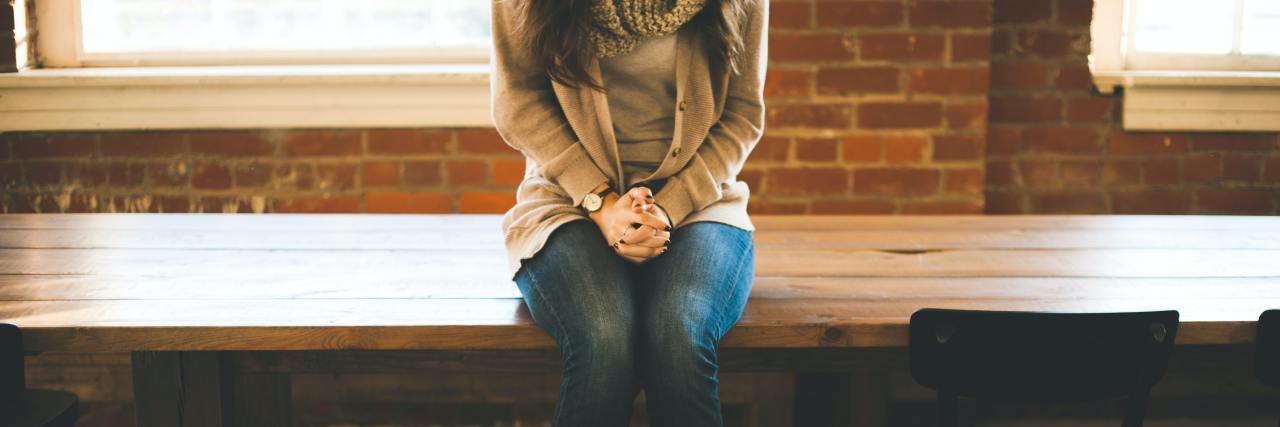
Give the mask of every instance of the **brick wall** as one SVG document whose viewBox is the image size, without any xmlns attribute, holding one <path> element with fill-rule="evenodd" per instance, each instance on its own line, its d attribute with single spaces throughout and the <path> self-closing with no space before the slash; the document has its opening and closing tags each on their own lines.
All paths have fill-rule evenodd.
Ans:
<svg viewBox="0 0 1280 427">
<path fill-rule="evenodd" d="M 1161 214 L 1198 213 L 1270 214 L 1280 213 L 1280 141 L 1275 133 L 1127 132 L 1120 129 L 1121 97 L 1093 95 L 1087 62 L 1091 0 L 997 0 L 995 8 L 986 176 L 986 213 L 1082 213 Z"/>
<path fill-rule="evenodd" d="M 772 0 L 767 132 L 740 176 L 752 189 L 752 213 L 1218 213 L 1275 214 L 1280 208 L 1280 151 L 1276 134 L 1134 133 L 1119 131 L 1119 98 L 1091 94 L 1086 65 L 1090 0 L 886 0 Z M 501 212 L 512 203 L 523 165 L 519 154 L 503 144 L 491 129 L 360 129 L 338 130 L 256 129 L 228 131 L 0 133 L 0 212 Z"/>
</svg>

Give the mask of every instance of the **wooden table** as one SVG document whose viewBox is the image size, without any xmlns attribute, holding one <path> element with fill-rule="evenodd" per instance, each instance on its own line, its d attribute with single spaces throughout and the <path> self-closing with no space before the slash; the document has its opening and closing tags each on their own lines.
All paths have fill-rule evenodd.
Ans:
<svg viewBox="0 0 1280 427">
<path fill-rule="evenodd" d="M 281 371 L 351 364 L 365 350 L 413 350 L 414 360 L 393 357 L 395 364 L 444 368 L 469 364 L 460 354 L 552 351 L 554 343 L 534 325 L 506 271 L 497 215 L 203 215 L 91 214 L 0 216 L 0 320 L 21 326 L 29 351 L 133 351 L 140 422 L 161 424 L 182 419 L 186 426 L 213 415 L 270 419 L 260 396 L 252 406 L 218 399 L 240 400 L 220 389 L 280 389 Z M 841 365 L 833 355 L 906 346 L 908 315 L 921 307 L 1054 311 L 1180 310 L 1182 323 L 1177 341 L 1181 345 L 1250 344 L 1259 313 L 1280 306 L 1280 218 L 1208 216 L 835 216 L 807 217 L 757 216 L 757 277 L 745 314 L 723 341 L 727 367 L 762 370 Z M 224 372 L 233 368 L 260 372 L 262 378 L 228 380 Z M 555 370 L 547 358 L 525 362 L 506 362 Z M 319 349 L 339 356 L 322 362 L 313 355 Z M 176 386 L 188 397 L 165 402 Z M 214 403 L 199 405 L 191 393 Z"/>
</svg>

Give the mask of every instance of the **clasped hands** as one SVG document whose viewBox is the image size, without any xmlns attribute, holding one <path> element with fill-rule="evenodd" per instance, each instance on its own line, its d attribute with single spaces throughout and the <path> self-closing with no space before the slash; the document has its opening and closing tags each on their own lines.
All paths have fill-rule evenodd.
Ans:
<svg viewBox="0 0 1280 427">
<path fill-rule="evenodd" d="M 664 253 L 669 249 L 671 224 L 668 216 L 662 208 L 656 204 L 651 190 L 646 187 L 634 187 L 621 195 L 611 192 L 604 198 L 600 210 L 587 214 L 598 227 L 614 252 L 626 260 L 636 264 L 643 263 Z"/>
</svg>

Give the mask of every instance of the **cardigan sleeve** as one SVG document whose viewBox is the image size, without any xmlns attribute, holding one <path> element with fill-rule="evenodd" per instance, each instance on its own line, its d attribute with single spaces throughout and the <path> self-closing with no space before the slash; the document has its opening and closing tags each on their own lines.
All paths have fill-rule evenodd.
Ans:
<svg viewBox="0 0 1280 427">
<path fill-rule="evenodd" d="M 490 99 L 492 119 L 496 129 L 506 143 L 540 165 L 540 175 L 559 186 L 572 198 L 573 205 L 578 205 L 586 193 L 609 179 L 592 160 L 583 144 L 578 140 L 557 100 L 547 73 L 532 55 L 525 42 L 526 35 L 516 34 L 517 18 L 514 4 L 521 2 L 509 0 L 494 0 L 491 7 L 493 50 L 491 57 Z"/>
<path fill-rule="evenodd" d="M 684 168 L 672 176 L 655 197 L 655 201 L 667 212 L 674 226 L 678 226 L 690 215 L 721 199 L 722 195 L 721 185 L 733 182 L 751 151 L 763 135 L 765 114 L 763 90 L 767 65 L 768 0 L 754 0 L 748 11 L 744 35 L 744 53 L 739 75 L 730 75 L 724 108 L 718 121 L 712 126 L 703 142 Z"/>
</svg>

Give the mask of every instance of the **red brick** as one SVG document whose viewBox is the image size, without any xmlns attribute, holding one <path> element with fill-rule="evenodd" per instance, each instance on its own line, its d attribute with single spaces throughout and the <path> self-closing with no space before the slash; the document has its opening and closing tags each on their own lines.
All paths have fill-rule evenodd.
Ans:
<svg viewBox="0 0 1280 427">
<path fill-rule="evenodd" d="M 244 131 L 197 131 L 189 134 L 190 151 L 194 154 L 200 154 L 213 156 L 242 157 L 265 156 L 273 153 L 274 148 L 270 142 L 264 138 L 260 132 Z"/>
<path fill-rule="evenodd" d="M 451 187 L 473 185 L 480 185 L 486 183 L 486 166 L 483 160 L 451 160 L 446 163 L 446 167 L 447 185 Z"/>
<path fill-rule="evenodd" d="M 1093 6 L 1093 1 L 1089 0 L 1059 0 L 1057 3 L 1057 21 L 1061 24 L 1071 26 L 1086 26 L 1090 24 L 1092 20 Z"/>
<path fill-rule="evenodd" d="M 1005 191 L 986 191 L 984 197 L 984 213 L 989 214 L 1021 214 L 1026 212 L 1023 208 L 1024 200 L 1024 196 L 1018 193 Z"/>
<path fill-rule="evenodd" d="M 837 152 L 839 141 L 833 138 L 798 138 L 795 140 L 796 148 L 796 157 L 798 161 L 815 162 L 833 162 L 838 161 Z"/>
<path fill-rule="evenodd" d="M 804 214 L 806 210 L 806 204 L 799 202 L 785 202 L 765 200 L 756 197 L 752 197 L 748 206 L 748 213 L 758 215 Z"/>
<path fill-rule="evenodd" d="M 987 116 L 988 106 L 986 102 L 982 102 L 969 104 L 962 104 L 951 102 L 946 107 L 946 116 L 948 128 L 953 129 L 982 129 L 987 127 Z"/>
<path fill-rule="evenodd" d="M 275 201 L 275 212 L 284 213 L 359 213 L 359 198 L 352 196 L 335 196 L 331 197 L 300 197 Z"/>
<path fill-rule="evenodd" d="M 842 158 L 845 162 L 852 163 L 879 163 L 883 157 L 883 144 L 881 136 L 871 135 L 848 135 L 843 137 L 841 142 L 842 148 Z"/>
<path fill-rule="evenodd" d="M 991 187 L 1006 186 L 1015 184 L 1015 178 L 1013 162 L 1008 160 L 987 160 L 986 164 L 985 177 L 986 185 Z"/>
<path fill-rule="evenodd" d="M 113 132 L 101 135 L 101 149 L 104 156 L 147 157 L 176 156 L 186 151 L 183 133 L 173 132 L 131 132 L 125 133 Z"/>
<path fill-rule="evenodd" d="M 923 154 L 927 143 L 924 138 L 912 136 L 889 136 L 883 138 L 885 162 L 890 164 L 913 163 L 917 163 L 922 161 L 924 156 Z"/>
<path fill-rule="evenodd" d="M 462 193 L 459 199 L 459 211 L 462 213 L 472 213 L 476 214 L 487 213 L 493 214 L 506 212 L 514 205 L 516 201 L 514 192 L 506 191 L 479 191 L 477 192 L 466 192 Z"/>
<path fill-rule="evenodd" d="M 440 185 L 443 181 L 442 167 L 439 161 L 412 161 L 404 163 L 403 180 L 406 185 L 415 186 L 433 186 Z"/>
<path fill-rule="evenodd" d="M 152 213 L 188 213 L 191 209 L 191 204 L 188 196 L 152 196 L 149 203 L 146 208 L 146 211 Z"/>
<path fill-rule="evenodd" d="M 265 187 L 271 183 L 272 174 L 274 169 L 271 165 L 255 162 L 254 163 L 242 164 L 236 166 L 233 172 L 236 187 L 241 188 L 258 188 Z"/>
<path fill-rule="evenodd" d="M 1102 177 L 1102 183 L 1109 186 L 1138 185 L 1141 181 L 1141 171 L 1140 162 L 1136 160 L 1125 160 L 1109 159 L 1103 162 Z"/>
<path fill-rule="evenodd" d="M 192 168 L 188 162 L 175 158 L 163 163 L 150 163 L 147 167 L 147 178 L 151 187 L 155 188 L 164 187 L 185 188 L 188 182 L 188 179 L 192 172 Z"/>
<path fill-rule="evenodd" d="M 842 34 L 774 34 L 769 37 L 769 58 L 774 61 L 786 62 L 838 61 L 854 59 L 855 55 L 852 41 Z"/>
<path fill-rule="evenodd" d="M 765 174 L 764 170 L 749 169 L 745 169 L 740 171 L 737 177 L 739 181 L 746 183 L 751 191 L 757 193 L 763 188 L 763 182 Z"/>
<path fill-rule="evenodd" d="M 903 203 L 902 210 L 902 214 L 938 215 L 947 214 L 956 215 L 979 214 L 983 213 L 983 205 L 981 200 L 962 200 L 958 201 L 907 201 Z"/>
<path fill-rule="evenodd" d="M 997 28 L 992 33 L 991 54 L 991 58 L 1000 59 L 1007 57 L 1012 53 L 1014 35 L 1013 30 Z"/>
<path fill-rule="evenodd" d="M 812 4 L 808 2 L 800 2 L 796 3 L 784 2 L 770 4 L 770 18 L 768 26 L 772 29 L 801 29 L 811 27 Z"/>
<path fill-rule="evenodd" d="M 1094 85 L 1091 72 L 1086 64 L 1068 64 L 1060 67 L 1054 79 L 1054 83 L 1057 88 L 1066 91 L 1091 91 Z"/>
<path fill-rule="evenodd" d="M 361 154 L 361 132 L 354 131 L 316 130 L 318 131 L 297 131 L 286 134 L 282 143 L 282 148 L 286 155 L 300 157 L 325 156 L 349 156 Z"/>
<path fill-rule="evenodd" d="M 936 94 L 986 94 L 989 89 L 989 70 L 984 67 L 968 67 L 966 68 L 921 68 L 913 69 L 908 73 L 910 90 L 917 93 Z"/>
<path fill-rule="evenodd" d="M 749 156 L 749 161 L 754 162 L 783 162 L 788 159 L 790 150 L 791 142 L 790 138 L 782 137 L 764 136 L 753 148 Z"/>
<path fill-rule="evenodd" d="M 817 2 L 817 18 L 819 27 L 856 27 L 860 28 L 874 26 L 895 26 L 903 22 L 903 10 L 901 2 L 895 1 L 862 1 L 858 2 Z"/>
<path fill-rule="evenodd" d="M 76 134 L 59 133 L 55 134 L 17 134 L 9 137 L 13 157 L 18 159 L 31 158 L 89 157 L 95 154 L 97 142 L 95 136 L 91 134 Z"/>
<path fill-rule="evenodd" d="M 445 153 L 451 137 L 451 133 L 444 131 L 409 129 L 397 128 L 399 129 L 374 129 L 367 131 L 368 145 L 368 153 L 373 154 L 397 155 L 412 154 L 434 154 Z"/>
<path fill-rule="evenodd" d="M 844 104 L 799 104 L 795 105 L 773 105 L 768 108 L 768 117 L 769 125 L 781 127 L 794 127 L 840 129 L 847 129 L 851 124 L 851 106 Z"/>
<path fill-rule="evenodd" d="M 423 192 L 419 193 L 401 192 L 370 192 L 365 195 L 365 210 L 369 213 L 395 213 L 399 214 L 416 213 L 452 213 L 452 198 L 448 193 L 440 192 Z"/>
<path fill-rule="evenodd" d="M 1055 30 L 1026 30 L 1018 33 L 1017 51 L 1024 57 L 1030 56 L 1059 58 L 1064 57 L 1081 57 L 1090 53 L 1089 35 L 1087 30 L 1070 32 Z"/>
<path fill-rule="evenodd" d="M 844 169 L 827 167 L 829 168 L 779 168 L 771 169 L 766 175 L 767 186 L 770 194 L 775 195 L 828 194 L 840 194 L 848 192 L 848 173 Z"/>
<path fill-rule="evenodd" d="M 280 163 L 275 166 L 272 177 L 272 188 L 278 190 L 310 190 L 314 188 L 315 184 L 315 176 L 314 169 L 311 164 L 305 163 Z"/>
<path fill-rule="evenodd" d="M 1030 204 L 1034 213 L 1047 214 L 1100 214 L 1107 213 L 1107 207 L 1105 198 L 1103 194 L 1097 193 L 1056 192 L 1043 194 L 1033 194 L 1030 199 Z"/>
<path fill-rule="evenodd" d="M 1218 213 L 1245 214 L 1275 214 L 1274 204 L 1277 193 L 1273 190 L 1202 190 L 1196 193 L 1197 207 L 1199 211 Z"/>
<path fill-rule="evenodd" d="M 1053 0 L 994 0 L 994 22 L 999 23 L 1031 23 L 1048 21 L 1052 15 L 1052 6 Z"/>
<path fill-rule="evenodd" d="M 990 58 L 992 50 L 992 37 L 988 34 L 951 34 L 951 61 L 985 60 Z"/>
<path fill-rule="evenodd" d="M 1059 166 L 1059 171 L 1061 178 L 1062 185 L 1065 187 L 1095 187 L 1099 185 L 1102 180 L 1103 172 L 1103 167 L 1100 161 L 1096 160 L 1063 160 Z"/>
<path fill-rule="evenodd" d="M 936 193 L 939 187 L 939 171 L 930 169 L 876 169 L 859 169 L 854 172 L 854 190 L 860 194 L 885 194 L 919 196 Z"/>
<path fill-rule="evenodd" d="M 225 165 L 210 163 L 200 163 L 195 166 L 191 179 L 192 187 L 197 189 L 222 190 L 231 188 L 231 172 Z"/>
<path fill-rule="evenodd" d="M 68 184 L 83 187 L 90 187 L 108 184 L 108 173 L 106 163 L 71 163 L 67 164 L 64 170 Z M 0 164 L 0 188 L 11 188 L 18 180 L 18 164 Z"/>
<path fill-rule="evenodd" d="M 1061 182 L 1058 176 L 1058 161 L 1039 159 L 1025 159 L 1018 162 L 1019 176 L 1023 185 L 1036 188 L 1055 188 L 1061 186 Z"/>
<path fill-rule="evenodd" d="M 992 123 L 1031 123 L 1058 122 L 1062 116 L 1062 102 L 1060 98 L 1052 97 L 995 96 L 991 96 L 990 119 Z"/>
<path fill-rule="evenodd" d="M 1232 154 L 1224 155 L 1222 159 L 1223 179 L 1251 182 L 1255 182 L 1259 180 L 1261 176 L 1263 162 L 1261 158 L 1252 156 L 1236 154 Z"/>
<path fill-rule="evenodd" d="M 1177 135 L 1170 135 L 1154 133 L 1128 132 L 1118 129 L 1113 129 L 1109 135 L 1108 152 L 1115 155 L 1140 155 L 1163 154 L 1175 154 L 1187 152 L 1188 143 L 1185 137 Z"/>
<path fill-rule="evenodd" d="M 120 186 L 129 187 L 142 185 L 147 175 L 147 169 L 145 165 L 134 163 L 113 163 L 108 166 L 109 180 L 112 186 Z M 39 164 L 28 163 L 26 168 L 28 175 L 28 180 L 32 180 L 33 167 Z"/>
<path fill-rule="evenodd" d="M 990 28 L 992 23 L 992 8 L 990 2 L 967 1 L 950 2 L 928 1 L 920 1 L 913 3 L 908 15 L 912 27 L 974 28 Z"/>
<path fill-rule="evenodd" d="M 985 142 L 983 138 L 979 136 L 967 135 L 935 135 L 933 138 L 933 155 L 932 160 L 937 161 L 963 161 L 970 160 L 975 161 L 982 160 L 985 150 Z"/>
<path fill-rule="evenodd" d="M 1112 197 L 1113 214 L 1179 214 L 1187 212 L 1189 204 L 1188 194 L 1180 191 L 1144 190 L 1138 191 L 1113 192 Z"/>
<path fill-rule="evenodd" d="M 904 33 L 870 33 L 859 36 L 861 60 L 906 60 L 913 59 L 917 60 L 932 59 L 941 60 L 945 43 L 942 35 L 930 34 Z M 771 45 L 770 50 L 774 50 Z"/>
<path fill-rule="evenodd" d="M 1268 159 L 1267 158 L 1264 168 L 1263 181 L 1270 183 L 1280 183 L 1280 157 L 1273 157 Z"/>
<path fill-rule="evenodd" d="M 524 159 L 493 159 L 492 164 L 491 183 L 497 185 L 518 185 L 523 181 L 526 167 Z"/>
<path fill-rule="evenodd" d="M 833 94 L 842 95 L 866 93 L 896 93 L 900 90 L 899 79 L 900 70 L 896 67 L 881 66 L 873 67 L 831 68 L 820 69 L 817 75 L 817 90 L 819 94 Z"/>
<path fill-rule="evenodd" d="M 1223 173 L 1222 164 L 1222 160 L 1219 156 L 1210 154 L 1198 154 L 1189 156 L 1183 159 L 1183 177 L 1184 181 L 1192 183 L 1201 183 L 1208 184 L 1217 182 Z"/>
<path fill-rule="evenodd" d="M 400 185 L 400 163 L 393 161 L 364 161 L 361 167 L 361 180 L 362 186 L 366 188 L 373 187 L 392 187 Z"/>
<path fill-rule="evenodd" d="M 934 102 L 870 102 L 859 105 L 858 112 L 858 126 L 863 129 L 919 128 L 924 127 L 935 127 L 940 125 L 942 113 L 941 104 Z"/>
<path fill-rule="evenodd" d="M 355 188 L 355 177 L 357 173 L 357 166 L 353 164 L 319 164 L 315 166 L 316 188 L 320 190 L 333 191 L 350 190 Z"/>
<path fill-rule="evenodd" d="M 990 155 L 1011 155 L 1016 154 L 1020 151 L 1021 141 L 1021 135 L 1019 129 L 1015 128 L 1001 127 L 991 127 L 988 131 L 987 153 Z"/>
<path fill-rule="evenodd" d="M 820 199 L 813 202 L 812 208 L 813 214 L 889 214 L 894 212 L 895 208 L 892 202 L 884 200 L 844 200 Z"/>
<path fill-rule="evenodd" d="M 985 178 L 984 170 L 979 168 L 973 169 L 952 169 L 944 171 L 945 186 L 944 191 L 948 193 L 969 193 L 976 194 L 981 193 L 984 189 Z"/>
<path fill-rule="evenodd" d="M 1171 157 L 1157 157 L 1143 160 L 1143 182 L 1147 185 L 1169 185 L 1181 183 L 1181 174 L 1178 159 Z"/>
<path fill-rule="evenodd" d="M 249 202 L 245 200 L 241 200 L 231 197 L 207 197 L 200 197 L 195 207 L 199 209 L 199 212 L 208 213 L 254 213 L 252 207 Z"/>
<path fill-rule="evenodd" d="M 1105 97 L 1094 97 L 1071 98 L 1067 100 L 1067 121 L 1074 123 L 1099 122 L 1104 122 L 1111 116 L 1111 111 L 1112 99 Z"/>
<path fill-rule="evenodd" d="M 519 152 L 505 142 L 497 131 L 493 129 L 477 129 L 473 130 L 463 130 L 458 132 L 458 143 L 459 151 L 463 153 L 484 154 L 519 154 Z"/>
<path fill-rule="evenodd" d="M 1275 135 L 1267 133 L 1204 133 L 1192 135 L 1193 148 L 1198 151 L 1267 151 L 1271 149 Z"/>
<path fill-rule="evenodd" d="M 1037 62 L 996 62 L 991 64 L 991 85 L 993 89 L 1002 90 L 1015 90 L 1038 89 L 1047 87 L 1048 79 L 1048 67 L 1045 63 Z"/>
<path fill-rule="evenodd" d="M 802 97 L 809 96 L 811 92 L 811 82 L 813 78 L 813 73 L 808 70 L 796 70 L 770 69 L 767 74 L 764 92 L 767 97 Z"/>
<path fill-rule="evenodd" d="M 1028 128 L 1023 131 L 1023 145 L 1027 152 L 1059 153 L 1064 154 L 1096 154 L 1100 153 L 1099 135 L 1095 130 L 1086 128 L 1055 128 Z"/>
</svg>

